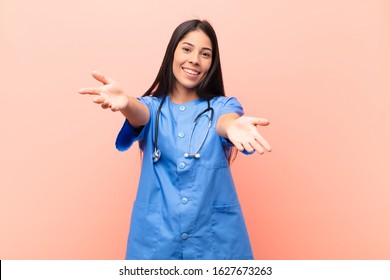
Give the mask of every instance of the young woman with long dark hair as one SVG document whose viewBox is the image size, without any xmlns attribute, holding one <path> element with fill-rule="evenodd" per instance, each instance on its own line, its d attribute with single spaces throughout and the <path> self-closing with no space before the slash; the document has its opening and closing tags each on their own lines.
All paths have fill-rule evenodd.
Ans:
<svg viewBox="0 0 390 280">
<path fill-rule="evenodd" d="M 271 151 L 270 147 L 256 127 L 270 124 L 266 119 L 245 116 L 241 105 L 235 97 L 225 97 L 217 37 L 211 25 L 207 21 L 191 20 L 182 23 L 175 29 L 169 43 L 160 69 L 155 80 L 143 96 L 139 98 L 128 96 L 118 83 L 96 71 L 92 73 L 94 78 L 104 84 L 100 87 L 80 89 L 79 93 L 97 95 L 93 100 L 103 108 L 121 112 L 127 118 L 117 137 L 116 146 L 119 151 L 125 151 L 137 140 L 143 154 L 142 167 L 138 190 L 132 213 L 130 230 L 126 255 L 126 259 L 253 259 L 249 238 L 231 174 L 229 165 L 235 149 L 246 153 Z"/>
</svg>

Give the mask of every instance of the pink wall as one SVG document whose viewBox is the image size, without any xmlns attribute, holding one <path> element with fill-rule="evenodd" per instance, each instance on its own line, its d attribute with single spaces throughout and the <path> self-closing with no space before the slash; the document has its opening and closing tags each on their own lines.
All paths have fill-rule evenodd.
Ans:
<svg viewBox="0 0 390 280">
<path fill-rule="evenodd" d="M 98 1 L 0 0 L 0 83 L 1 96 L 0 195 L 0 259 L 123 259 L 132 204 L 135 195 L 141 160 L 136 147 L 125 153 L 116 152 L 113 142 L 123 121 L 120 114 L 102 110 L 86 96 L 80 96 L 77 92 L 80 87 L 97 85 L 89 75 L 92 70 L 99 70 L 116 79 L 133 95 L 139 96 L 148 88 L 156 74 L 172 31 L 182 21 L 196 17 L 208 19 L 214 26 L 219 36 L 225 83 L 228 94 L 238 96 L 248 114 L 268 118 L 272 124 L 261 131 L 273 148 L 273 152 L 262 156 L 239 156 L 232 168 L 255 253 L 256 259 L 390 259 L 390 128 L 390 78 L 390 6 L 388 1 L 312 1 L 306 0 L 254 1 L 128 1 L 122 0 Z"/>
</svg>

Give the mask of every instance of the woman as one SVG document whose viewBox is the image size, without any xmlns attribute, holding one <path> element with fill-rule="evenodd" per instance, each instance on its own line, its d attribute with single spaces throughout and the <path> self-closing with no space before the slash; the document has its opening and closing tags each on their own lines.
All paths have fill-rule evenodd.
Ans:
<svg viewBox="0 0 390 280">
<path fill-rule="evenodd" d="M 137 139 L 143 154 L 143 162 L 138 190 L 133 209 L 126 259 L 253 259 L 250 242 L 229 167 L 229 162 L 236 149 L 246 153 L 271 151 L 270 146 L 259 133 L 257 129 L 257 125 L 268 125 L 268 120 L 244 116 L 242 107 L 235 97 L 225 97 L 217 38 L 213 29 L 207 21 L 191 20 L 179 25 L 175 30 L 168 45 L 159 73 L 148 91 L 140 99 L 126 95 L 121 87 L 113 80 L 97 72 L 92 73 L 93 77 L 104 84 L 100 87 L 81 89 L 79 93 L 96 95 L 93 101 L 105 109 L 109 108 L 113 111 L 119 111 L 127 118 L 117 138 L 116 146 L 119 151 L 127 150 Z"/>
</svg>

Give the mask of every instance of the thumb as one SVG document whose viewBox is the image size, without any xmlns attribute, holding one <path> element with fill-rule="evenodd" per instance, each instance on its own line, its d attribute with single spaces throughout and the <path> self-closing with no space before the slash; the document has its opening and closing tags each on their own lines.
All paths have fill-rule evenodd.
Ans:
<svg viewBox="0 0 390 280">
<path fill-rule="evenodd" d="M 256 125 L 266 126 L 269 125 L 270 122 L 267 119 L 263 118 L 256 118 L 253 120 L 253 124 Z"/>
<path fill-rule="evenodd" d="M 98 71 L 92 71 L 92 76 L 97 80 L 101 82 L 105 85 L 106 84 L 112 83 L 112 80 L 109 78 L 103 75 L 103 74 Z"/>
</svg>

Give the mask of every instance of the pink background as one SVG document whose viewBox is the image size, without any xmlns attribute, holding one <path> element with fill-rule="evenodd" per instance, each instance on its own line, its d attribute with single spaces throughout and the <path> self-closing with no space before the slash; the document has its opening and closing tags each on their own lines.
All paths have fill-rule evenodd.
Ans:
<svg viewBox="0 0 390 280">
<path fill-rule="evenodd" d="M 208 19 L 213 25 L 219 38 L 224 79 L 228 95 L 238 96 L 248 115 L 269 118 L 271 125 L 260 130 L 273 147 L 273 151 L 263 156 L 238 156 L 232 168 L 256 259 L 390 259 L 390 94 L 390 5 L 388 1 L 312 1 L 308 0 L 248 1 L 132 1 L 120 0 L 102 1 L 0 0 L 0 87 L 1 95 L 0 126 L 1 130 L 0 161 L 0 259 L 120 259 L 124 257 L 132 203 L 135 196 L 141 160 L 136 145 L 124 154 L 114 149 L 115 137 L 124 120 L 120 114 L 107 111 L 92 103 L 91 98 L 77 94 L 78 88 L 97 85 L 90 75 L 91 70 L 99 70 L 120 82 L 131 95 L 139 96 L 149 87 L 159 68 L 168 41 L 174 28 L 184 20 L 195 18 Z"/>
</svg>

